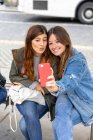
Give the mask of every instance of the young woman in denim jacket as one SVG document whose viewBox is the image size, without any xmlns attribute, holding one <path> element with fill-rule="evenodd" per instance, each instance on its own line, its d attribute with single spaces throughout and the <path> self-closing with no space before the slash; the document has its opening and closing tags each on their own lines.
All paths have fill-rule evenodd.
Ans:
<svg viewBox="0 0 93 140">
<path fill-rule="evenodd" d="M 47 78 L 51 79 L 46 84 L 47 89 L 55 96 L 57 96 L 57 99 L 55 109 L 55 118 L 52 123 L 54 132 L 55 140 L 72 140 L 73 138 L 73 125 L 77 124 L 81 122 L 85 125 L 90 125 L 93 121 L 93 78 L 89 70 L 86 59 L 82 53 L 73 48 L 72 47 L 71 41 L 69 35 L 65 29 L 59 26 L 50 29 L 48 33 L 49 52 L 57 57 L 59 62 L 58 65 L 58 74 L 59 80 L 55 81 L 53 74 L 49 77 Z"/>
</svg>

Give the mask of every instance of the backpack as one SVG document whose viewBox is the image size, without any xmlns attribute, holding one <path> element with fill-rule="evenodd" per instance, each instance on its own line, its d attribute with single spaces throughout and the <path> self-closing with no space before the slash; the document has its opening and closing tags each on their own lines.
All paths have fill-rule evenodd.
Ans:
<svg viewBox="0 0 93 140">
<path fill-rule="evenodd" d="M 2 76 L 1 72 L 0 74 L 0 87 L 4 87 L 6 83 L 6 80 L 4 76 Z"/>
</svg>

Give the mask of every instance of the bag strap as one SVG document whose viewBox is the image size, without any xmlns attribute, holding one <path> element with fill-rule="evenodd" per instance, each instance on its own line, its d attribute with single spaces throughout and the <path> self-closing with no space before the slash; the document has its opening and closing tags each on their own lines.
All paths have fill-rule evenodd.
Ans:
<svg viewBox="0 0 93 140">
<path fill-rule="evenodd" d="M 17 119 L 15 107 L 16 104 L 12 105 L 12 110 L 11 107 L 11 97 L 9 95 L 9 113 L 10 111 L 9 115 L 10 125 L 10 129 L 14 132 L 18 131 L 17 130 Z M 15 125 L 15 129 L 13 128 L 12 123 L 12 116 L 14 116 Z"/>
<path fill-rule="evenodd" d="M 16 114 L 15 105 L 12 101 L 10 95 L 7 99 L 7 103 L 8 103 L 5 108 L 5 110 L 8 105 L 9 107 L 9 111 L 0 121 L 1 124 L 9 115 L 10 125 L 10 129 L 14 132 L 18 131 L 17 130 L 17 118 Z M 15 129 L 13 128 L 12 123 L 12 116 L 14 116 L 15 125 Z M 11 105 L 11 103 L 12 103 L 12 104 Z"/>
</svg>

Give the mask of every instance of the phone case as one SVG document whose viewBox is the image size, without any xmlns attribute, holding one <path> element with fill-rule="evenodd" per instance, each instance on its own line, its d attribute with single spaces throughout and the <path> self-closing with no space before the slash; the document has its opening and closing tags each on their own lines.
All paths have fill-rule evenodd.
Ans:
<svg viewBox="0 0 93 140">
<path fill-rule="evenodd" d="M 48 80 L 47 78 L 49 78 L 47 77 L 51 75 L 50 63 L 42 63 L 44 64 L 39 64 L 38 66 L 38 70 L 40 81 L 41 86 L 44 87 L 45 87 L 46 83 Z"/>
</svg>

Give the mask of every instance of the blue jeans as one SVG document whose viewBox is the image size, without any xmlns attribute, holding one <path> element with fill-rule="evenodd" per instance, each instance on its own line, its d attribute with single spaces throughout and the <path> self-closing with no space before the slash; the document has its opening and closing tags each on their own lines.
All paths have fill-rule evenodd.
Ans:
<svg viewBox="0 0 93 140">
<path fill-rule="evenodd" d="M 58 94 L 60 95 L 58 96 L 55 108 L 55 118 L 52 123 L 54 134 L 54 136 L 55 140 L 72 140 L 73 138 L 73 125 L 75 125 L 81 122 L 81 119 L 79 114 L 70 101 L 67 95 Z"/>
<path fill-rule="evenodd" d="M 60 94 L 57 99 L 56 105 L 55 108 L 55 118 L 52 123 L 54 134 L 54 136 L 55 140 L 72 140 L 73 138 L 73 125 L 75 125 L 81 122 L 81 119 L 79 114 L 72 104 L 71 104 L 70 100 L 69 100 L 67 95 L 64 95 Z M 20 127 L 22 132 L 26 138 L 26 140 L 31 140 L 30 139 L 28 136 L 27 127 L 27 121 L 26 119 L 25 121 L 23 117 L 20 122 Z M 35 134 L 34 134 L 33 133 L 33 127 L 31 124 L 30 133 L 32 133 L 34 138 L 34 135 L 36 135 L 37 135 L 37 133 L 35 130 Z M 38 127 L 40 130 L 40 126 L 39 128 L 38 126 L 35 122 L 36 128 L 37 126 L 37 130 L 40 134 L 42 133 L 38 131 Z M 42 140 L 41 135 L 38 139 L 38 136 L 37 139 L 34 139 L 34 140 L 38 140 Z M 43 112 L 44 110 L 44 108 L 42 108 L 41 110 L 40 108 L 41 112 L 39 112 L 39 113 L 44 114 L 42 113 L 40 113 Z M 36 118 L 33 117 L 34 121 L 36 121 Z M 29 119 L 33 120 L 30 118 L 29 118 Z M 33 106 L 35 106 L 34 104 Z M 41 116 L 42 118 L 42 115 Z"/>
<path fill-rule="evenodd" d="M 46 106 L 40 105 L 32 101 L 26 101 L 28 100 L 24 101 L 21 105 L 17 104 L 17 107 L 19 111 L 23 116 L 24 119 L 21 119 L 20 124 L 19 123 L 22 132 L 26 139 L 27 140 L 42 140 L 42 134 L 40 122 L 40 118 L 48 111 L 48 107 L 49 106 L 45 105 Z"/>
<path fill-rule="evenodd" d="M 1 88 L 0 86 L 0 104 L 4 102 L 5 102 L 7 96 L 7 92 L 5 88 Z"/>
</svg>

